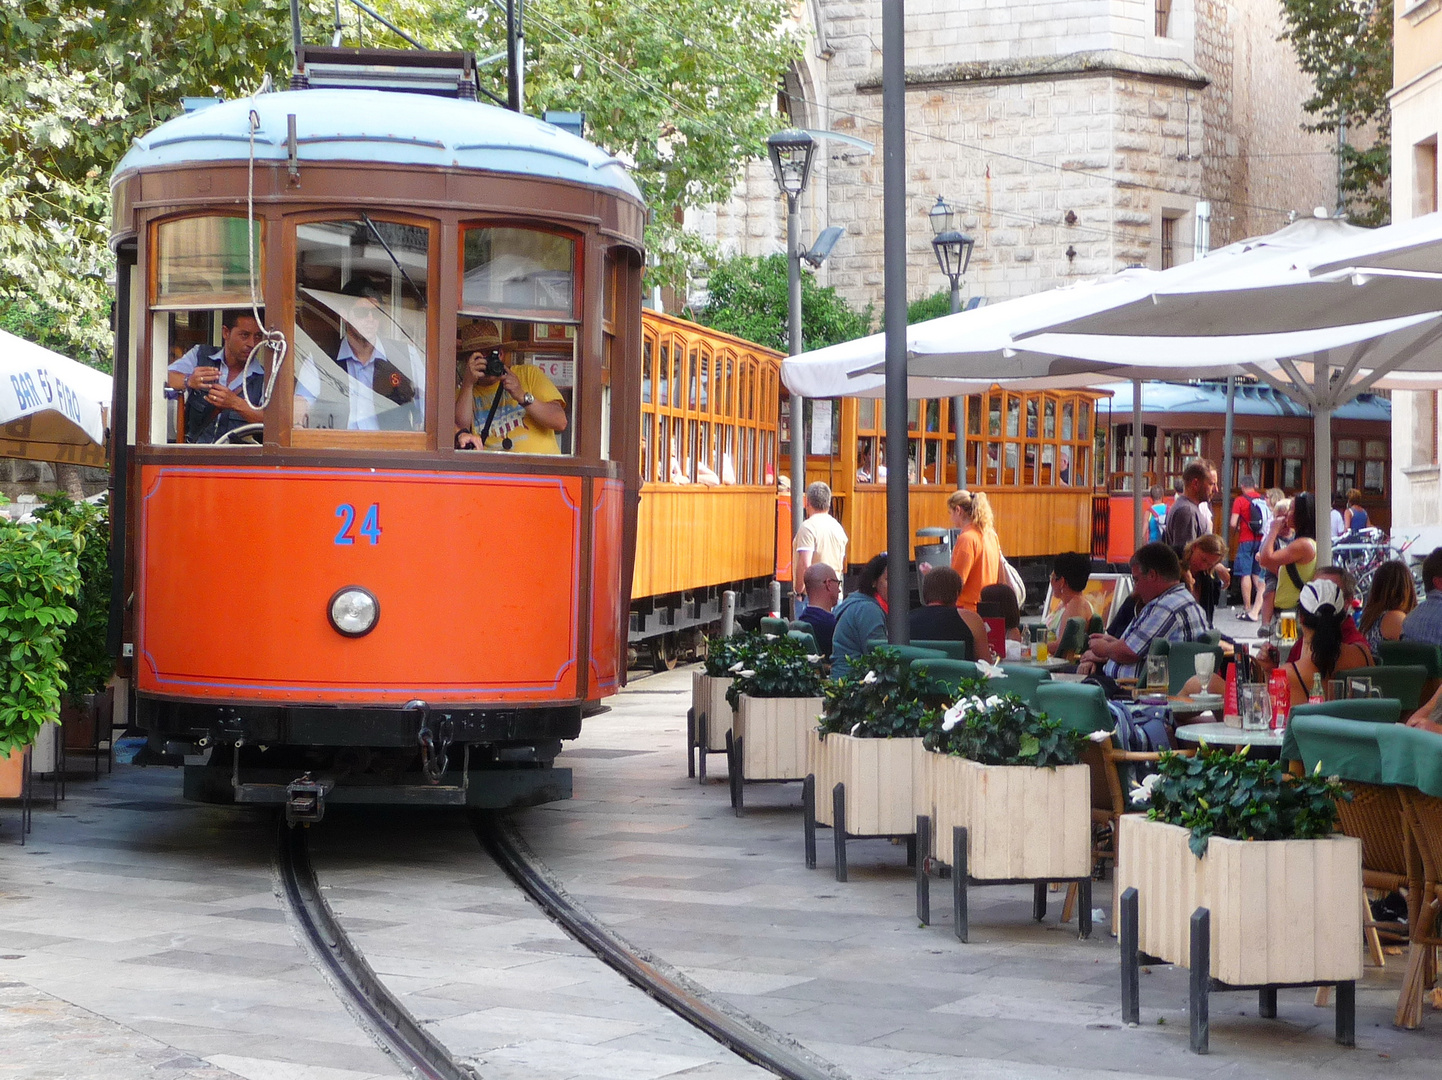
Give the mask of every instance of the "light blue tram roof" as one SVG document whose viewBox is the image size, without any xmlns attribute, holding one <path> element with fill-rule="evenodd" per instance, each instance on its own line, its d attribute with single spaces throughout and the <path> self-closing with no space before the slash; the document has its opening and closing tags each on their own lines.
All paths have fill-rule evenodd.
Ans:
<svg viewBox="0 0 1442 1080">
<path fill-rule="evenodd" d="M 286 161 L 287 115 L 296 114 L 298 162 L 356 161 L 452 167 L 557 179 L 606 190 L 641 201 L 641 193 L 621 162 L 590 143 L 541 120 L 487 104 L 404 93 L 354 89 L 319 89 L 270 93 L 217 104 L 172 119 L 136 141 L 119 164 L 111 181 L 131 171 L 195 162 L 246 161 L 249 156 L 249 113 L 254 108 L 261 121 L 254 140 L 257 161 Z"/>
<path fill-rule="evenodd" d="M 1214 382 L 1181 384 L 1148 381 L 1143 384 L 1143 410 L 1150 412 L 1226 414 L 1226 383 Z M 1311 415 L 1307 409 L 1269 386 L 1258 384 L 1237 384 L 1234 408 L 1235 415 L 1307 417 Z M 1364 392 L 1333 412 L 1334 419 L 1391 421 L 1391 405 L 1388 398 Z M 1132 407 L 1132 382 L 1119 382 L 1105 387 L 1113 392 L 1111 411 L 1114 422 L 1128 423 Z"/>
</svg>

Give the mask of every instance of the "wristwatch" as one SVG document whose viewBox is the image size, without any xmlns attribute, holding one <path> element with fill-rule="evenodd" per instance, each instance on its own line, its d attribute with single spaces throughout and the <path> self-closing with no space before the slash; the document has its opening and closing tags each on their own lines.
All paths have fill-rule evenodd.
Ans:
<svg viewBox="0 0 1442 1080">
<path fill-rule="evenodd" d="M 527 392 L 521 397 L 521 403 L 523 407 L 527 407 L 533 404 L 536 399 L 533 393 Z"/>
</svg>

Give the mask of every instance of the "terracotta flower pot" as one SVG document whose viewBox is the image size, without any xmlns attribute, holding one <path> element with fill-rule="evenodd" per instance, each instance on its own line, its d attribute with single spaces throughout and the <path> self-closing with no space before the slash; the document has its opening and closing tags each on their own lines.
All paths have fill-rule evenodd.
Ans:
<svg viewBox="0 0 1442 1080">
<path fill-rule="evenodd" d="M 14 750 L 8 758 L 0 754 L 0 799 L 16 799 L 21 797 L 23 790 L 25 763 L 29 750 Z"/>
</svg>

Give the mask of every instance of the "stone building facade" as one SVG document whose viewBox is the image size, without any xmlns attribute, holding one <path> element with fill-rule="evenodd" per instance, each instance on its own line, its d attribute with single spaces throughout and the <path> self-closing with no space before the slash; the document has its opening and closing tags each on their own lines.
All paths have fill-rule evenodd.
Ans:
<svg viewBox="0 0 1442 1080">
<path fill-rule="evenodd" d="M 1191 258 L 1197 202 L 1212 202 L 1212 247 L 1283 226 L 1290 211 L 1305 214 L 1335 201 L 1335 172 L 1328 141 L 1302 132 L 1300 103 L 1310 90 L 1280 32 L 1277 0 L 909 0 L 906 11 L 908 226 L 908 299 L 929 295 L 948 286 L 933 257 L 928 213 L 939 194 L 962 211 L 961 227 L 977 240 L 963 294 L 1001 300 L 1138 264 L 1160 267 Z M 833 224 L 847 229 L 820 275 L 856 306 L 882 305 L 882 211 L 881 10 L 880 0 L 798 0 L 794 18 L 809 42 L 781 97 L 797 126 L 832 131 L 875 144 L 873 154 L 847 142 L 827 140 L 802 203 L 803 242 Z M 767 165 L 752 163 L 729 204 L 691 216 L 688 223 L 728 250 L 760 255 L 784 249 L 784 213 Z"/>
<path fill-rule="evenodd" d="M 1394 7 L 1394 81 L 1392 95 L 1392 220 L 1401 221 L 1437 211 L 1442 204 L 1439 188 L 1438 148 L 1442 125 L 1442 0 L 1397 0 Z M 1438 393 L 1432 391 L 1393 393 L 1392 503 L 1394 532 L 1420 537 L 1413 550 L 1421 554 L 1442 543 L 1442 469 L 1439 465 Z"/>
</svg>

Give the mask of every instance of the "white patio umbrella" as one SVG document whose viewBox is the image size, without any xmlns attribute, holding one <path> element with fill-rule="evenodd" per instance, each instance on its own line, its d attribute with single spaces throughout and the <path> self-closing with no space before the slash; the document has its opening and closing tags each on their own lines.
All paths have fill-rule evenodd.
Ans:
<svg viewBox="0 0 1442 1080">
<path fill-rule="evenodd" d="M 0 331 L 0 456 L 105 467 L 106 418 L 111 397 L 111 377 L 7 332 Z"/>
</svg>

